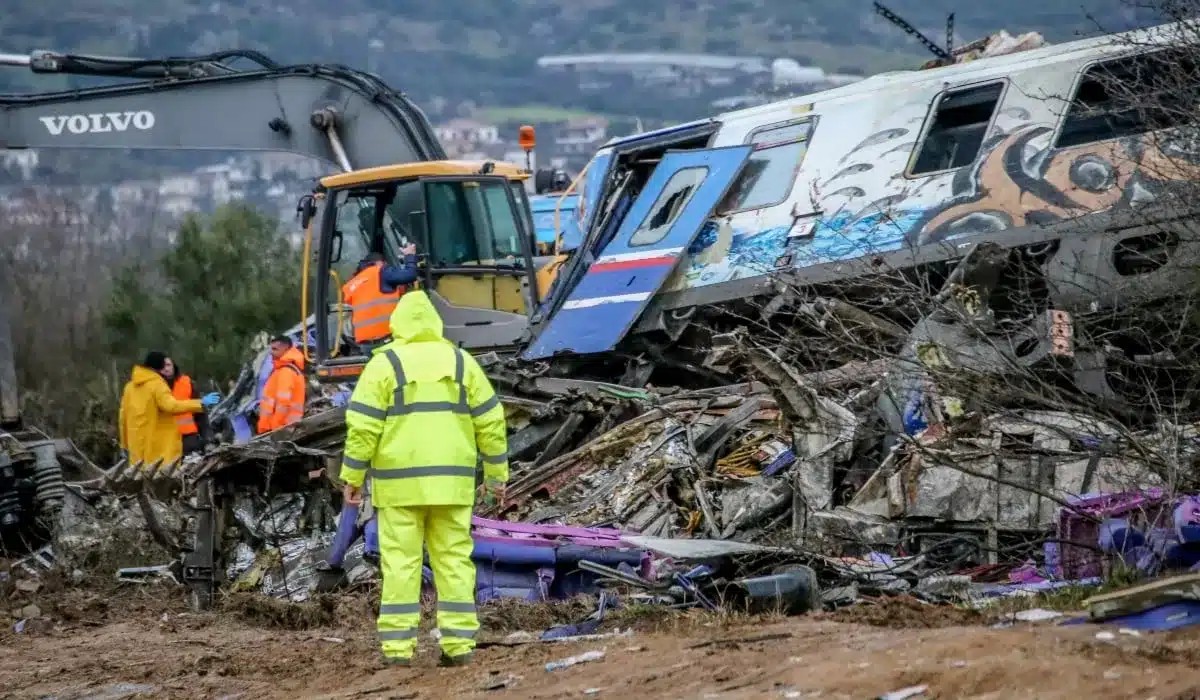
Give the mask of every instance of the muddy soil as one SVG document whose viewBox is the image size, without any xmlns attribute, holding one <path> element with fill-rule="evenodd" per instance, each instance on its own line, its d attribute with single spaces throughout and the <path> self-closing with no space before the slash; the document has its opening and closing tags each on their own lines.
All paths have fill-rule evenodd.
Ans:
<svg viewBox="0 0 1200 700">
<path fill-rule="evenodd" d="M 176 588 L 146 587 L 101 592 L 70 588 L 36 600 L 43 616 L 15 633 L 10 619 L 0 631 L 0 698 L 245 698 L 631 698 L 872 698 L 907 686 L 928 685 L 928 698 L 1158 698 L 1200 698 L 1200 630 L 1097 639 L 1098 627 L 1019 626 L 995 630 L 980 616 L 903 601 L 802 618 L 744 618 L 695 614 L 672 616 L 645 610 L 629 610 L 610 624 L 634 629 L 632 636 L 590 642 L 485 646 L 469 669 L 439 669 L 435 643 L 425 638 L 415 669 L 384 668 L 378 663 L 367 596 L 327 600 L 298 610 L 244 598 L 227 600 L 217 613 L 189 615 Z M 512 630 L 577 618 L 584 606 L 568 604 L 549 609 L 510 604 L 487 611 L 485 641 L 499 641 Z M 598 648 L 606 651 L 604 659 L 547 673 L 544 663 Z"/>
</svg>

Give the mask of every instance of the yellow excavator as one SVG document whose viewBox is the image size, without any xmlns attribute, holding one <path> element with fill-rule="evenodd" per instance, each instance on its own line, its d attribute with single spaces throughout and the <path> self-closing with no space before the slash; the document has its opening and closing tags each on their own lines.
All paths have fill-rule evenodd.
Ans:
<svg viewBox="0 0 1200 700">
<path fill-rule="evenodd" d="M 294 152 L 325 161 L 342 170 L 321 179 L 311 195 L 304 196 L 296 209 L 305 233 L 301 324 L 312 348 L 311 364 L 319 378 L 337 381 L 358 375 L 367 358 L 353 343 L 348 310 L 340 297 L 341 288 L 365 254 L 376 252 L 395 262 L 402 247 L 415 242 L 419 253 L 419 286 L 429 293 L 445 322 L 447 336 L 472 352 L 512 350 L 527 333 L 529 318 L 544 296 L 562 259 L 539 254 L 526 190 L 536 138 L 532 127 L 521 127 L 518 141 L 526 154 L 526 164 L 448 160 L 425 115 L 412 101 L 373 75 L 338 65 L 279 65 L 255 51 L 229 51 L 199 57 L 154 59 L 120 58 L 37 51 L 27 55 L 0 54 L 0 64 L 40 73 L 99 76 L 114 80 L 110 85 L 58 92 L 0 95 L 0 148 L 88 148 Z"/>
</svg>

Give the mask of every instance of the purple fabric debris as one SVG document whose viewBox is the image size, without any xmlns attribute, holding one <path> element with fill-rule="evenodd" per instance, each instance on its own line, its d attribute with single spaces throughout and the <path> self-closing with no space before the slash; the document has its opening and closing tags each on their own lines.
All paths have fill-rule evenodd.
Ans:
<svg viewBox="0 0 1200 700">
<path fill-rule="evenodd" d="M 1164 631 L 1171 630 L 1200 623 L 1200 601 L 1192 601 L 1188 600 L 1171 603 L 1137 613 L 1103 620 L 1104 624 L 1111 624 L 1126 628 L 1145 631 Z"/>
<path fill-rule="evenodd" d="M 357 520 L 360 507 L 347 504 L 343 506 L 340 514 L 334 539 L 327 561 L 333 568 L 341 568 L 348 550 L 358 536 Z"/>
<path fill-rule="evenodd" d="M 547 596 L 546 579 L 553 576 L 553 571 L 545 569 L 514 569 L 485 566 L 477 566 L 476 591 L 476 598 L 479 603 L 498 598 L 507 597 L 536 602 L 545 600 Z"/>
<path fill-rule="evenodd" d="M 254 432 L 247 417 L 239 414 L 231 417 L 231 424 L 234 434 L 234 444 L 243 444 L 250 441 L 254 437 Z"/>
<path fill-rule="evenodd" d="M 1038 582 L 988 585 L 982 588 L 981 593 L 986 597 L 1004 597 L 1021 594 L 1038 593 L 1069 587 L 1090 587 L 1099 586 L 1102 581 L 1099 577 L 1075 580 L 1046 580 Z"/>
<path fill-rule="evenodd" d="M 1116 546 L 1115 539 L 1115 531 L 1119 530 L 1123 532 L 1129 528 L 1128 520 L 1124 519 L 1114 518 L 1105 521 L 1100 525 L 1099 545 L 1102 550 L 1109 553 L 1120 551 L 1123 549 Z"/>
<path fill-rule="evenodd" d="M 1009 572 L 1009 580 L 1013 583 L 1039 583 L 1047 580 L 1041 573 L 1033 562 L 1029 561 L 1023 565 Z"/>
<path fill-rule="evenodd" d="M 476 594 L 479 602 L 499 597 L 515 597 L 528 600 L 565 599 L 576 595 L 597 593 L 597 576 L 578 568 L 579 561 L 588 560 L 633 571 L 636 566 L 646 575 L 651 571 L 652 558 L 649 552 L 630 548 L 621 541 L 622 531 L 610 528 L 586 528 L 506 522 L 475 517 L 472 521 L 473 557 L 476 567 Z M 329 563 L 340 565 L 346 551 L 360 533 L 354 526 L 358 508 L 343 508 Z M 366 552 L 378 552 L 376 521 L 373 517 L 366 525 Z M 432 593 L 433 573 L 426 565 L 423 570 L 423 587 Z"/>
<path fill-rule="evenodd" d="M 538 546 L 532 546 L 515 542 L 505 542 L 481 541 L 477 539 L 472 557 L 479 565 L 485 565 L 489 563 L 501 563 L 508 566 L 553 567 L 556 561 L 556 554 L 553 548 Z"/>
<path fill-rule="evenodd" d="M 1057 526 L 1057 543 L 1047 543 L 1045 550 L 1049 572 L 1058 579 L 1087 578 L 1101 575 L 1103 571 L 1103 560 L 1100 552 L 1094 550 L 1102 538 L 1101 523 L 1107 520 L 1139 515 L 1152 525 L 1157 525 L 1164 515 L 1169 516 L 1164 510 L 1168 507 L 1166 495 L 1162 489 L 1154 488 L 1138 492 L 1087 495 L 1071 499 L 1072 507 L 1059 509 Z M 1126 546 L 1126 556 L 1133 556 L 1135 552 Z"/>
<path fill-rule="evenodd" d="M 1146 575 L 1156 575 L 1165 570 L 1186 569 L 1200 565 L 1200 545 L 1183 540 L 1182 536 L 1191 533 L 1190 519 L 1199 517 L 1200 499 L 1190 497 L 1185 499 L 1173 510 L 1171 523 L 1175 527 L 1154 527 L 1145 534 L 1130 526 L 1128 520 L 1116 518 L 1107 520 L 1099 527 L 1098 545 L 1105 553 L 1118 555 L 1123 562 Z"/>
<path fill-rule="evenodd" d="M 597 576 L 578 569 L 578 562 L 584 560 L 649 570 L 651 558 L 648 552 L 630 548 L 621 541 L 622 531 L 612 528 L 588 528 L 508 522 L 475 517 L 472 522 L 475 545 L 472 557 L 477 568 L 477 597 L 481 601 L 497 597 L 513 596 L 531 600 L 562 599 L 597 592 Z"/>
<path fill-rule="evenodd" d="M 796 462 L 796 456 L 793 448 L 788 448 L 779 454 L 768 464 L 763 467 L 762 472 L 763 476 L 774 476 L 786 469 Z"/>
<path fill-rule="evenodd" d="M 1184 528 L 1190 526 L 1200 526 L 1200 496 L 1190 496 L 1182 500 L 1175 510 L 1173 516 L 1173 520 L 1179 541 L 1184 542 L 1189 541 L 1184 535 Z"/>
<path fill-rule="evenodd" d="M 873 551 L 866 556 L 866 560 L 871 563 L 889 569 L 894 569 L 896 565 L 894 558 L 889 554 Z"/>
<path fill-rule="evenodd" d="M 371 518 L 364 524 L 364 553 L 368 558 L 373 557 L 377 559 L 379 555 L 378 532 L 378 524 L 377 519 Z"/>
<path fill-rule="evenodd" d="M 494 520 L 477 517 L 472 518 L 472 524 L 475 529 L 483 534 L 503 536 L 510 533 L 536 536 L 542 538 L 555 538 L 562 537 L 574 539 L 581 538 L 592 538 L 600 540 L 617 542 L 624 533 L 616 528 L 588 528 L 567 526 L 541 525 Z"/>
</svg>

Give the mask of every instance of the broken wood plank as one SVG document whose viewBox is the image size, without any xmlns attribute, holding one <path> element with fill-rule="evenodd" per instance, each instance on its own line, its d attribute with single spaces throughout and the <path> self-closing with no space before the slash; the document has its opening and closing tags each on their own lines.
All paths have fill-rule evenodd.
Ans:
<svg viewBox="0 0 1200 700">
<path fill-rule="evenodd" d="M 1176 576 L 1089 598 L 1083 602 L 1088 609 L 1090 618 L 1094 620 L 1102 620 L 1141 612 L 1168 604 L 1185 600 L 1200 601 L 1200 572 Z"/>
</svg>

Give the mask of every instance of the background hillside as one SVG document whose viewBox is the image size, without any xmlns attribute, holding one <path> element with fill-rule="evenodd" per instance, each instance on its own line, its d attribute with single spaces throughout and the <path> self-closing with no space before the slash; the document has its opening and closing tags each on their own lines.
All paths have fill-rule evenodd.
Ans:
<svg viewBox="0 0 1200 700">
<path fill-rule="evenodd" d="M 929 57 L 916 41 L 874 14 L 870 0 L 694 0 L 690 2 L 627 0 L 340 0 L 334 4 L 312 0 L 223 2 L 204 0 L 6 0 L 0 19 L 0 51 L 21 53 L 40 48 L 118 55 L 160 56 L 203 53 L 228 48 L 255 48 L 282 62 L 338 62 L 376 71 L 390 83 L 412 94 L 435 117 L 466 102 L 493 107 L 545 104 L 608 113 L 670 119 L 692 118 L 699 105 L 655 103 L 621 94 L 575 94 L 538 73 L 536 58 L 548 54 L 624 51 L 688 52 L 789 58 L 833 72 L 866 73 L 911 66 Z M 1065 41 L 1078 34 L 1148 23 L 1123 0 L 1009 0 L 993 3 L 963 3 L 950 0 L 893 0 L 888 6 L 940 42 L 947 13 L 957 12 L 957 40 L 966 42 L 1002 28 L 1013 33 L 1039 29 L 1052 41 Z M 67 78 L 0 71 L 0 89 L 66 87 Z"/>
<path fill-rule="evenodd" d="M 870 0 L 675 0 L 338 0 L 332 4 L 308 0 L 65 0 L 5 0 L 0 17 L 0 52 L 24 54 L 36 49 L 138 57 L 201 55 L 224 49 L 256 49 L 282 63 L 340 63 L 374 72 L 418 102 L 436 125 L 464 117 L 494 126 L 507 138 L 523 123 L 537 124 L 540 133 L 556 133 L 563 121 L 590 115 L 602 117 L 606 126 L 568 148 L 547 150 L 568 170 L 577 168 L 607 137 L 718 113 L 767 95 L 800 94 L 830 86 L 819 81 L 778 88 L 770 71 L 729 78 L 652 65 L 617 74 L 586 67 L 556 71 L 538 67 L 538 57 L 560 54 L 635 52 L 706 54 L 792 60 L 809 72 L 862 75 L 917 66 L 932 57 L 915 39 L 875 14 Z M 888 6 L 941 45 L 949 12 L 956 11 L 955 42 L 960 45 L 1004 28 L 1008 32 L 1041 31 L 1050 42 L 1154 23 L 1148 12 L 1133 10 L 1135 0 L 1008 0 L 1002 3 L 958 3 L 953 0 L 889 0 Z M 113 182 L 196 168 L 233 155 L 210 152 L 140 152 L 101 158 L 94 152 L 61 150 L 40 152 L 35 175 L 39 182 Z M 0 68 L 0 92 L 44 91 L 95 85 L 103 79 L 33 74 L 19 68 Z M 11 166 L 0 160 L 0 184 L 22 180 Z M 502 143 L 488 157 L 510 157 Z"/>
</svg>

